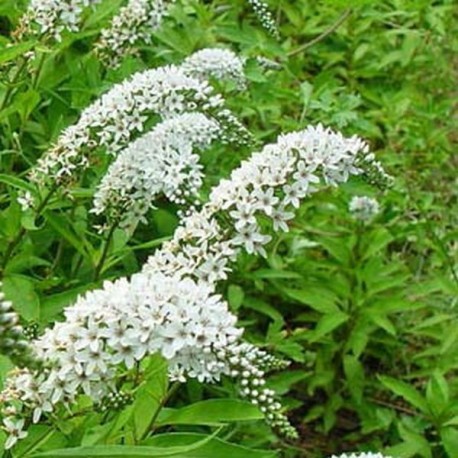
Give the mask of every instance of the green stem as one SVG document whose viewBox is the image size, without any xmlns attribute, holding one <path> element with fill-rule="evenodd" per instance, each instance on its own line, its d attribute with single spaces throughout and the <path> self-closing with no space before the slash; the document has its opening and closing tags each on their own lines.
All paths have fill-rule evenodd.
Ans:
<svg viewBox="0 0 458 458">
<path fill-rule="evenodd" d="M 32 82 L 32 88 L 34 89 L 37 87 L 40 75 L 44 64 L 45 59 L 45 55 L 43 52 L 40 57 L 40 60 L 34 76 Z"/>
<path fill-rule="evenodd" d="M 341 343 L 340 347 L 337 351 L 335 357 L 335 364 L 337 375 L 333 381 L 335 392 L 339 392 L 339 387 L 335 383 L 345 378 L 343 364 L 344 358 L 348 350 L 347 347 L 347 343 L 355 325 L 355 319 L 354 315 L 358 305 L 355 296 L 357 294 L 359 285 L 358 278 L 356 271 L 360 267 L 361 259 L 361 243 L 364 230 L 364 224 L 358 220 L 356 230 L 356 240 L 348 267 L 350 270 L 348 274 L 349 288 L 350 290 L 345 312 L 349 315 L 349 319 L 344 325 L 342 335 L 339 339 Z"/>
<path fill-rule="evenodd" d="M 447 265 L 456 284 L 458 285 L 458 276 L 455 269 L 455 265 L 454 261 L 450 255 L 449 251 L 440 237 L 436 234 L 430 220 L 427 215 L 425 211 L 424 213 L 422 208 L 419 209 L 425 219 L 425 223 L 427 230 L 430 234 L 431 238 L 436 244 L 439 248 L 439 250 L 442 254 L 445 260 L 445 264 Z"/>
<path fill-rule="evenodd" d="M 180 382 L 174 382 L 158 406 L 152 418 L 148 427 L 145 431 L 141 438 L 141 441 L 145 440 L 150 432 L 154 431 L 154 425 L 162 409 L 166 404 L 171 397 L 176 393 L 181 384 Z"/>
<path fill-rule="evenodd" d="M 50 429 L 47 431 L 40 437 L 29 446 L 20 456 L 21 457 L 31 456 L 29 455 L 36 450 L 45 443 L 47 442 L 50 437 L 54 434 L 55 430 L 54 429 Z"/>
<path fill-rule="evenodd" d="M 303 52 L 316 44 L 321 41 L 332 33 L 351 15 L 352 9 L 350 8 L 345 10 L 343 14 L 338 18 L 336 22 L 329 27 L 323 32 L 315 38 L 308 42 L 300 46 L 296 49 L 291 51 L 287 54 L 288 57 L 292 57 Z"/>
<path fill-rule="evenodd" d="M 24 58 L 24 59 L 21 65 L 19 66 L 17 71 L 13 78 L 9 83 L 9 85 L 5 93 L 2 103 L 0 107 L 0 111 L 1 111 L 6 107 L 9 102 L 10 97 L 22 73 L 26 67 L 28 62 L 28 58 Z"/>
<path fill-rule="evenodd" d="M 114 223 L 110 228 L 101 257 L 95 269 L 94 277 L 94 281 L 98 280 L 102 271 L 104 264 L 106 260 L 111 243 L 113 236 L 114 232 L 118 225 L 117 223 Z"/>
</svg>

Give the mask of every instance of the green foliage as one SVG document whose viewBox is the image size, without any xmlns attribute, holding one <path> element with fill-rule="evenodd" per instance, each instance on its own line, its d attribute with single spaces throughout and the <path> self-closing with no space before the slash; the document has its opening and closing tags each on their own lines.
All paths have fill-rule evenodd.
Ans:
<svg viewBox="0 0 458 458">
<path fill-rule="evenodd" d="M 456 167 L 456 92 L 458 35 L 456 3 L 452 0 L 361 1 L 349 3 L 341 1 L 315 2 L 304 0 L 270 2 L 282 37 L 277 41 L 265 32 L 245 1 L 178 1 L 163 27 L 154 34 L 152 45 L 143 46 L 138 56 L 128 57 L 118 70 L 105 70 L 91 52 L 93 40 L 120 2 L 104 1 L 78 34 L 67 34 L 59 44 L 14 43 L 4 32 L 0 40 L 0 233 L 1 277 L 6 297 L 12 301 L 24 324 L 38 323 L 40 329 L 62 318 L 62 310 L 80 294 L 99 285 L 101 281 L 137 272 L 148 254 L 171 236 L 178 222 L 174 205 L 163 202 L 130 237 L 117 230 L 109 242 L 93 228 L 93 217 L 88 211 L 96 182 L 108 165 L 100 160 L 67 196 L 40 197 L 45 204 L 38 214 L 22 210 L 17 201 L 19 191 L 37 192 L 25 175 L 62 129 L 74 122 L 81 110 L 106 90 L 135 71 L 175 62 L 203 46 L 226 45 L 251 58 L 247 64 L 249 91 L 228 97 L 228 103 L 260 142 L 268 142 L 281 132 L 320 122 L 367 139 L 396 182 L 386 195 L 377 195 L 383 211 L 370 223 L 355 222 L 347 208 L 352 196 L 375 193 L 358 181 L 347 184 L 342 192 L 320 193 L 303 206 L 290 231 L 269 249 L 266 261 L 242 256 L 223 293 L 247 330 L 246 337 L 293 361 L 289 370 L 271 377 L 270 385 L 283 395 L 302 436 L 296 444 L 282 444 L 257 420 L 262 417 L 254 407 L 233 399 L 234 387 L 227 383 L 220 388 L 191 386 L 174 393 L 168 384 L 165 363 L 154 358 L 130 405 L 117 412 L 100 413 L 87 399 L 81 417 L 72 412 L 55 424 L 31 426 L 29 436 L 4 457 L 175 456 L 181 458 L 236 457 L 271 458 L 280 447 L 285 456 L 323 457 L 348 450 L 380 450 L 394 457 L 455 458 L 458 448 L 458 333 L 457 324 L 458 271 Z M 249 154 L 243 150 L 204 159 L 207 176 L 203 194 Z M 1 24 L 12 31 L 25 4 L 8 0 L 0 5 Z M 254 60 L 258 55 L 277 63 L 275 70 L 262 72 Z M 1 381 L 12 366 L 3 355 L 0 360 Z M 28 62 L 23 54 L 34 48 L 37 59 Z M 344 17 L 336 29 L 331 26 Z"/>
</svg>

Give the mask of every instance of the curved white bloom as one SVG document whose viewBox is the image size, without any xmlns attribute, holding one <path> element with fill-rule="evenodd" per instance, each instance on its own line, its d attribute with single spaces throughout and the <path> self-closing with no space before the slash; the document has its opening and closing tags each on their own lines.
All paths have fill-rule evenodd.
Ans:
<svg viewBox="0 0 458 458">
<path fill-rule="evenodd" d="M 168 66 L 163 68 L 137 73 L 131 79 L 116 85 L 93 104 L 84 110 L 78 122 L 64 131 L 58 139 L 55 145 L 40 159 L 30 175 L 32 180 L 39 184 L 51 182 L 59 184 L 74 177 L 77 170 L 87 168 L 90 163 L 91 153 L 101 147 L 114 155 L 129 143 L 135 135 L 142 132 L 151 114 L 157 113 L 165 120 L 187 111 L 200 110 L 213 115 L 225 129 L 225 134 L 222 138 L 223 143 L 232 141 L 242 143 L 247 142 L 247 132 L 231 113 L 223 107 L 224 100 L 218 95 L 213 94 L 213 90 L 207 82 L 188 76 L 180 67 Z"/>
<path fill-rule="evenodd" d="M 335 185 L 347 181 L 350 175 L 365 174 L 366 169 L 374 167 L 373 155 L 368 153 L 368 145 L 357 137 L 345 138 L 341 134 L 320 126 L 309 126 L 306 130 L 279 136 L 276 143 L 265 146 L 262 151 L 255 153 L 232 172 L 230 179 L 223 180 L 212 190 L 209 201 L 200 212 L 195 212 L 183 220 L 172 241 L 166 244 L 152 256 L 144 267 L 145 272 L 151 271 L 196 276 L 203 281 L 218 281 L 226 278 L 229 262 L 242 248 L 249 253 L 265 254 L 265 246 L 271 239 L 271 235 L 263 233 L 260 223 L 261 219 L 272 223 L 273 231 L 288 230 L 287 222 L 294 216 L 294 211 L 304 199 L 317 190 L 320 183 Z M 218 265 L 225 268 L 216 268 L 210 277 L 206 265 L 208 259 L 218 259 Z M 221 227 L 221 220 L 227 221 L 231 227 Z"/>
<path fill-rule="evenodd" d="M 241 58 L 231 50 L 218 48 L 207 48 L 196 52 L 184 60 L 182 67 L 189 75 L 206 79 L 210 77 L 219 80 L 230 80 L 237 84 L 240 89 L 246 88 L 246 78 L 244 72 L 245 59 Z"/>
<path fill-rule="evenodd" d="M 102 0 L 31 0 L 26 12 L 20 21 L 19 36 L 26 34 L 33 33 L 41 35 L 45 34 L 51 36 L 60 41 L 62 31 L 67 30 L 73 32 L 78 31 L 81 17 L 86 7 L 95 5 Z"/>
<path fill-rule="evenodd" d="M 123 82 L 116 85 L 91 105 L 85 109 L 77 123 L 64 130 L 53 147 L 39 160 L 30 175 L 31 180 L 39 184 L 49 183 L 58 184 L 75 178 L 77 171 L 88 167 L 92 154 L 98 148 L 102 148 L 114 155 L 124 148 L 135 136 L 144 131 L 146 124 L 153 114 L 157 114 L 163 119 L 168 119 L 182 113 L 196 110 L 207 113 L 217 119 L 226 132 L 220 139 L 224 142 L 246 143 L 249 136 L 246 130 L 232 114 L 229 110 L 223 108 L 224 100 L 220 95 L 214 93 L 212 87 L 204 80 L 189 75 L 185 69 L 172 65 L 156 69 L 139 72 Z"/>
<path fill-rule="evenodd" d="M 89 163 L 89 154 L 99 146 L 104 147 L 113 155 L 125 146 L 136 132 L 143 132 L 150 113 L 157 113 L 165 119 L 194 108 L 199 104 L 205 109 L 220 107 L 222 102 L 221 98 L 212 95 L 212 89 L 208 84 L 188 76 L 178 67 L 169 66 L 138 73 L 128 80 L 116 85 L 93 104 L 84 110 L 78 122 L 64 131 L 53 148 L 38 161 L 32 175 L 33 181 L 61 180 L 72 175 L 79 168 L 85 168 Z"/>
<path fill-rule="evenodd" d="M 380 453 L 364 452 L 358 452 L 354 453 L 345 453 L 341 455 L 333 455 L 328 458 L 391 458 L 391 457 L 384 455 Z"/>
<path fill-rule="evenodd" d="M 377 215 L 380 211 L 380 206 L 377 200 L 373 198 L 366 196 L 354 196 L 351 200 L 349 204 L 349 209 L 355 219 L 363 221 L 368 221 Z"/>
<path fill-rule="evenodd" d="M 150 43 L 152 34 L 161 24 L 166 15 L 169 6 L 174 1 L 154 0 L 129 0 L 126 6 L 122 7 L 117 15 L 113 17 L 110 26 L 101 30 L 101 36 L 95 47 L 96 52 L 100 59 L 107 65 L 111 67 L 117 67 L 121 63 L 122 57 L 135 52 L 138 45 L 142 43 Z"/>
<path fill-rule="evenodd" d="M 222 134 L 222 130 L 217 122 L 200 113 L 185 113 L 157 124 L 153 130 L 131 143 L 118 156 L 102 180 L 95 194 L 92 212 L 119 223 L 121 228 L 134 228 L 138 222 L 143 220 L 146 213 L 150 208 L 154 208 L 154 201 L 160 193 L 164 195 L 171 201 L 182 205 L 186 202 L 185 198 L 195 195 L 202 184 L 203 176 L 196 149 L 205 149 Z"/>
</svg>

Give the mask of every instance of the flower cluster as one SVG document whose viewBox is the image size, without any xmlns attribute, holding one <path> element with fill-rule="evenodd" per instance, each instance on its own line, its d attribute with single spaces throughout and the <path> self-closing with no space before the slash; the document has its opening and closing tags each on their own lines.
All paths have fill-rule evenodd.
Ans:
<svg viewBox="0 0 458 458">
<path fill-rule="evenodd" d="M 254 12 L 258 18 L 262 26 L 266 29 L 268 33 L 272 35 L 274 38 L 279 39 L 280 35 L 276 24 L 267 4 L 262 0 L 248 0 L 248 2 L 252 7 Z"/>
<path fill-rule="evenodd" d="M 297 438 L 297 431 L 292 427 L 287 418 L 281 411 L 282 407 L 280 402 L 276 399 L 276 395 L 275 391 L 266 387 L 265 375 L 268 371 L 284 369 L 288 364 L 249 344 L 242 344 L 238 353 L 239 357 L 230 356 L 232 360 L 236 364 L 232 364 L 231 376 L 240 380 L 240 395 L 249 399 L 252 404 L 258 406 L 260 410 L 265 416 L 267 423 L 274 429 L 278 431 L 281 435 L 291 439 Z"/>
<path fill-rule="evenodd" d="M 333 455 L 329 458 L 392 458 L 378 453 L 366 452 L 362 452 L 360 453 L 353 453 L 349 454 L 345 453 L 338 456 L 337 455 Z"/>
<path fill-rule="evenodd" d="M 74 402 L 77 395 L 84 393 L 96 403 L 103 402 L 115 388 L 114 382 L 120 370 L 132 370 L 136 363 L 148 355 L 161 354 L 169 363 L 172 378 L 196 377 L 201 381 L 214 381 L 230 371 L 228 365 L 216 357 L 217 353 L 237 341 L 243 331 L 236 328 L 236 317 L 229 312 L 227 304 L 208 285 L 174 276 L 136 274 L 129 281 L 125 279 L 105 283 L 103 289 L 92 291 L 79 298 L 75 304 L 65 310 L 65 322 L 57 323 L 33 343 L 38 355 L 50 364 L 48 368 L 37 373 L 27 370 L 16 370 L 10 377 L 0 398 L 5 407 L 10 409 L 11 414 L 6 416 L 7 420 L 16 424 L 18 420 L 29 416 L 37 423 L 44 414 L 52 412 L 58 403 L 68 404 Z"/>
<path fill-rule="evenodd" d="M 102 412 L 108 412 L 117 411 L 122 409 L 132 403 L 134 399 L 133 394 L 121 391 L 112 391 L 105 396 L 101 401 L 99 407 Z"/>
<path fill-rule="evenodd" d="M 160 271 L 169 274 L 179 273 L 196 277 L 202 281 L 213 283 L 227 278 L 229 262 L 242 249 L 251 254 L 266 255 L 265 246 L 272 238 L 262 227 L 271 226 L 274 232 L 288 230 L 288 221 L 294 217 L 294 210 L 298 208 L 302 200 L 318 190 L 320 183 L 335 185 L 347 181 L 350 175 L 363 175 L 366 167 L 372 167 L 373 155 L 368 152 L 368 145 L 356 136 L 349 138 L 318 125 L 309 127 L 302 131 L 280 136 L 277 143 L 265 146 L 261 152 L 255 153 L 238 168 L 233 171 L 230 179 L 223 180 L 211 192 L 209 201 L 200 212 L 195 212 L 185 218 L 175 233 L 174 238 L 149 258 L 144 270 Z M 379 179 L 384 180 L 384 172 Z"/>
<path fill-rule="evenodd" d="M 64 183 L 76 178 L 77 171 L 87 168 L 90 163 L 90 159 L 95 150 L 102 148 L 114 155 L 126 146 L 135 136 L 144 131 L 153 114 L 157 114 L 164 120 L 189 111 L 201 111 L 210 115 L 219 121 L 226 132 L 221 141 L 241 144 L 249 142 L 249 135 L 246 130 L 229 110 L 224 108 L 224 100 L 219 94 L 215 94 L 211 86 L 201 78 L 192 77 L 180 66 L 166 66 L 161 68 L 136 73 L 128 80 L 116 85 L 99 99 L 83 111 L 77 123 L 69 127 L 61 134 L 56 143 L 38 162 L 31 174 L 31 179 L 38 184 L 52 183 L 56 185 Z"/>
<path fill-rule="evenodd" d="M 216 48 L 207 48 L 196 52 L 184 60 L 181 66 L 189 75 L 202 79 L 206 79 L 210 77 L 216 80 L 226 80 L 234 82 L 239 89 L 246 89 L 246 79 L 244 71 L 245 59 L 240 57 L 231 51 L 226 49 Z"/>
<path fill-rule="evenodd" d="M 50 36 L 59 41 L 61 40 L 61 35 L 64 30 L 75 32 L 79 30 L 79 25 L 82 13 L 86 7 L 96 5 L 101 0 L 31 0 L 28 9 L 20 21 L 19 27 L 16 34 L 19 39 L 24 35 L 33 34 Z"/>
<path fill-rule="evenodd" d="M 152 34 L 161 24 L 166 14 L 170 2 L 162 0 L 129 0 L 126 6 L 122 7 L 117 15 L 114 16 L 109 27 L 102 30 L 100 39 L 95 46 L 96 53 L 103 63 L 108 66 L 115 68 L 119 66 L 123 57 L 126 55 L 135 53 L 139 44 L 144 43 L 150 43 Z"/>
<path fill-rule="evenodd" d="M 186 113 L 158 123 L 153 130 L 133 142 L 119 154 L 100 183 L 94 197 L 94 205 L 92 212 L 103 217 L 125 229 L 133 229 L 140 221 L 144 221 L 144 216 L 149 209 L 154 208 L 154 201 L 159 194 L 163 194 L 171 201 L 181 205 L 194 196 L 201 186 L 203 175 L 195 149 L 205 149 L 223 132 L 217 122 L 200 113 Z"/>
<path fill-rule="evenodd" d="M 226 279 L 231 262 L 242 249 L 250 253 L 265 254 L 265 245 L 272 239 L 264 230 L 271 225 L 274 231 L 288 230 L 288 222 L 303 199 L 318 189 L 320 184 L 336 185 L 347 180 L 350 175 L 364 175 L 365 167 L 373 168 L 373 156 L 368 153 L 368 146 L 357 137 L 347 138 L 320 125 L 302 131 L 280 136 L 277 142 L 266 146 L 232 172 L 230 179 L 224 180 L 211 191 L 209 202 L 200 210 L 194 210 L 183 221 L 172 240 L 151 256 L 141 272 L 129 280 L 123 279 L 105 283 L 103 289 L 88 293 L 65 311 L 66 321 L 54 325 L 34 345 L 42 359 L 51 363 L 47 370 L 32 372 L 25 370 L 17 370 L 8 381 L 1 398 L 11 413 L 5 417 L 18 431 L 15 437 L 22 436 L 21 421 L 27 415 L 38 421 L 42 414 L 52 411 L 58 402 L 71 403 L 79 393 L 86 393 L 96 402 L 101 402 L 114 391 L 117 374 L 133 369 L 137 362 L 149 355 L 160 354 L 167 360 L 170 379 L 184 382 L 189 377 L 204 382 L 215 382 L 227 375 L 239 381 L 241 393 L 264 412 L 268 423 L 288 437 L 295 437 L 295 432 L 282 412 L 272 390 L 266 387 L 265 375 L 267 371 L 281 367 L 282 363 L 254 346 L 241 340 L 242 330 L 236 327 L 236 317 L 229 312 L 227 305 L 215 291 L 218 281 Z"/>
<path fill-rule="evenodd" d="M 369 221 L 377 215 L 380 211 L 380 206 L 377 200 L 366 196 L 354 196 L 351 200 L 349 204 L 349 209 L 354 218 L 361 221 Z"/>
<path fill-rule="evenodd" d="M 5 300 L 4 292 L 0 291 L 0 354 L 6 354 L 15 365 L 21 367 L 35 365 L 36 361 L 31 347 L 25 335 L 24 330 L 19 323 L 19 317 L 13 309 L 11 302 Z M 3 286 L 0 282 L 0 288 Z"/>
</svg>

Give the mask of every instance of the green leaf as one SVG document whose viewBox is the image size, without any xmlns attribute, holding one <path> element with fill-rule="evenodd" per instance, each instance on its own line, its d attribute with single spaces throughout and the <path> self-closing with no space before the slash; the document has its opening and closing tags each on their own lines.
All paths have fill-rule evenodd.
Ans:
<svg viewBox="0 0 458 458">
<path fill-rule="evenodd" d="M 156 414 L 157 410 L 162 408 L 162 405 L 167 395 L 168 382 L 167 363 L 160 355 L 154 355 L 149 362 L 149 366 L 146 371 L 147 382 L 139 389 L 135 397 L 133 417 L 135 435 L 137 440 L 141 439 L 147 431 L 149 427 L 156 426 L 151 424 Z"/>
<path fill-rule="evenodd" d="M 283 270 L 267 269 L 259 269 L 248 276 L 254 279 L 302 279 L 301 275 L 295 272 Z"/>
<path fill-rule="evenodd" d="M 336 304 L 337 298 L 333 292 L 326 288 L 319 286 L 308 286 L 303 289 L 297 289 L 283 288 L 282 291 L 291 298 L 321 313 L 328 313 L 339 312 L 339 309 Z"/>
<path fill-rule="evenodd" d="M 32 193 L 32 195 L 36 195 L 37 191 L 37 189 L 31 183 L 24 180 L 14 175 L 0 174 L 0 182 L 21 190 L 26 191 L 28 191 Z"/>
<path fill-rule="evenodd" d="M 244 298 L 244 293 L 243 289 L 239 286 L 231 284 L 232 285 L 229 285 L 227 294 L 228 302 L 232 310 L 236 310 L 239 309 L 243 302 Z"/>
<path fill-rule="evenodd" d="M 23 121 L 27 119 L 35 108 L 36 108 L 40 101 L 40 94 L 36 90 L 30 89 L 25 92 L 18 95 L 18 96 L 14 102 L 14 107 L 15 105 L 17 111 L 20 115 Z"/>
<path fill-rule="evenodd" d="M 224 441 L 218 438 L 214 438 L 197 449 L 187 452 L 185 458 L 273 458 L 277 456 L 277 453 L 273 451 L 252 449 Z M 169 433 L 155 436 L 147 440 L 148 445 L 162 446 L 165 445 L 171 445 L 175 446 L 189 444 L 206 436 L 201 434 L 193 433 Z"/>
<path fill-rule="evenodd" d="M 56 318 L 66 306 L 70 306 L 74 302 L 78 295 L 87 291 L 94 286 L 90 283 L 86 283 L 85 285 L 70 289 L 64 292 L 46 296 L 42 299 L 41 308 L 41 320 L 42 324 L 46 324 Z"/>
<path fill-rule="evenodd" d="M 346 322 L 350 318 L 349 315 L 339 311 L 328 315 L 323 316 L 318 322 L 316 328 L 310 333 L 309 338 L 309 342 L 315 342 L 319 340 L 323 337 L 329 334 L 334 330 L 339 327 Z"/>
<path fill-rule="evenodd" d="M 43 425 L 30 425 L 28 429 L 28 434 L 26 438 L 18 442 L 14 449 L 14 457 L 25 457 L 29 458 L 35 452 L 46 447 L 46 449 L 65 447 L 67 444 L 65 437 L 62 433 L 55 428 Z"/>
<path fill-rule="evenodd" d="M 387 246 L 393 239 L 392 235 L 384 228 L 377 228 L 377 230 L 373 231 L 367 239 L 363 251 L 363 259 L 368 259 L 372 258 L 375 254 Z"/>
<path fill-rule="evenodd" d="M 202 439 L 187 445 L 158 447 L 141 445 L 140 446 L 124 445 L 105 445 L 87 446 L 64 449 L 53 450 L 32 455 L 32 457 L 41 458 L 57 458 L 61 457 L 70 458 L 88 458 L 99 457 L 112 458 L 116 457 L 129 458 L 154 457 L 160 457 L 173 456 L 177 458 L 185 458 L 188 453 L 201 447 L 211 440 L 220 431 L 218 430 L 211 435 L 206 436 Z"/>
<path fill-rule="evenodd" d="M 324 237 L 320 239 L 320 243 L 329 253 L 333 258 L 343 265 L 348 265 L 349 261 L 351 257 L 351 253 L 349 249 L 340 239 L 332 238 L 326 238 Z"/>
<path fill-rule="evenodd" d="M 21 216 L 22 212 L 20 206 L 14 197 L 10 204 L 8 208 L 0 212 L 0 234 L 4 234 L 11 242 L 16 237 L 20 227 Z M 0 246 L 1 250 L 4 252 L 6 247 L 7 246 Z"/>
<path fill-rule="evenodd" d="M 426 390 L 426 399 L 428 403 L 430 410 L 436 418 L 439 418 L 443 412 L 447 407 L 449 400 L 449 389 L 447 381 L 441 373 L 436 370 L 428 382 Z"/>
<path fill-rule="evenodd" d="M 7 299 L 12 301 L 14 309 L 26 320 L 31 321 L 38 321 L 40 314 L 40 303 L 39 298 L 35 290 L 34 282 L 27 277 L 20 275 L 13 274 L 5 276 L 3 280 L 3 290 Z"/>
<path fill-rule="evenodd" d="M 71 228 L 73 225 L 66 217 L 47 211 L 45 214 L 46 219 L 56 232 L 60 235 L 81 254 L 84 258 L 88 258 L 92 259 L 91 255 L 93 251 L 91 247 L 86 240 L 82 239 L 79 235 L 75 234 Z"/>
<path fill-rule="evenodd" d="M 271 318 L 274 322 L 279 323 L 283 323 L 284 321 L 282 314 L 274 307 L 262 300 L 254 297 L 246 297 L 243 303 L 243 307 L 249 308 L 265 315 Z"/>
<path fill-rule="evenodd" d="M 164 411 L 157 422 L 158 426 L 183 424 L 192 425 L 218 425 L 225 422 L 248 421 L 252 421 L 262 419 L 263 415 L 257 407 L 247 402 L 233 399 L 215 399 L 203 401 L 175 410 L 170 410 Z"/>
<path fill-rule="evenodd" d="M 451 458 L 455 456 L 458 450 L 458 429 L 453 427 L 445 427 L 440 430 L 440 435 L 445 449 Z"/>
<path fill-rule="evenodd" d="M 385 452 L 388 456 L 407 458 L 415 458 L 419 457 L 428 458 L 432 458 L 431 448 L 427 440 L 420 434 L 407 428 L 404 424 L 398 423 L 399 434 L 403 440 L 403 442 L 387 449 Z"/>
<path fill-rule="evenodd" d="M 351 355 L 345 355 L 344 360 L 344 370 L 347 381 L 348 382 L 347 387 L 350 392 L 356 403 L 360 404 L 362 400 L 365 376 L 363 367 L 360 361 L 355 357 Z"/>
<path fill-rule="evenodd" d="M 36 41 L 30 41 L 28 42 L 24 42 L 6 47 L 2 48 L 0 51 L 0 65 L 12 60 L 22 55 L 36 46 Z"/>
<path fill-rule="evenodd" d="M 381 381 L 383 385 L 395 394 L 400 396 L 423 413 L 428 413 L 428 406 L 424 398 L 415 388 L 408 384 L 402 381 L 386 376 L 378 376 L 379 380 Z"/>
<path fill-rule="evenodd" d="M 391 335 L 395 336 L 396 334 L 396 329 L 391 321 L 382 313 L 377 313 L 372 310 L 368 309 L 368 310 L 364 311 L 364 314 L 368 316 L 371 321 L 376 325 L 384 330 Z"/>
</svg>

